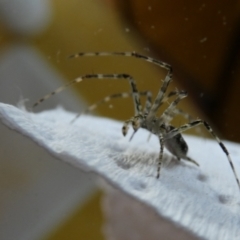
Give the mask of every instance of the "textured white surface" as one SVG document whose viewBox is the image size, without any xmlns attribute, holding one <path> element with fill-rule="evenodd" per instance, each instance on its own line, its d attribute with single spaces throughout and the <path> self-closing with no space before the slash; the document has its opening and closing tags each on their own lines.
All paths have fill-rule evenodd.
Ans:
<svg viewBox="0 0 240 240">
<path fill-rule="evenodd" d="M 128 141 L 130 134 L 125 139 L 121 133 L 121 123 L 108 119 L 88 117 L 81 117 L 73 125 L 69 124 L 75 115 L 60 108 L 51 111 L 47 111 L 37 114 L 30 113 L 5 104 L 0 104 L 0 117 L 5 125 L 29 137 L 56 157 L 79 168 L 95 172 L 105 178 L 108 182 L 152 207 L 162 216 L 167 218 L 192 232 L 197 236 L 207 239 L 239 239 L 240 233 L 240 194 L 232 172 L 226 157 L 216 142 L 200 138 L 185 136 L 190 148 L 189 155 L 200 164 L 199 168 L 183 161 L 179 162 L 169 155 L 165 155 L 165 160 L 161 173 L 160 179 L 156 179 L 156 161 L 158 157 L 159 143 L 153 136 L 149 144 L 146 140 L 149 134 L 144 131 L 138 132 L 132 142 Z M 237 172 L 240 173 L 240 149 L 238 144 L 224 142 L 231 154 Z"/>
<path fill-rule="evenodd" d="M 102 200 L 102 208 L 104 215 L 105 222 L 103 228 L 104 233 L 107 240 L 176 240 L 199 240 L 199 238 L 190 233 L 185 229 L 184 229 L 156 213 L 155 209 L 145 204 L 126 194 L 123 194 L 122 191 L 112 187 L 108 185 L 103 185 L 104 189 L 104 196 Z"/>
</svg>

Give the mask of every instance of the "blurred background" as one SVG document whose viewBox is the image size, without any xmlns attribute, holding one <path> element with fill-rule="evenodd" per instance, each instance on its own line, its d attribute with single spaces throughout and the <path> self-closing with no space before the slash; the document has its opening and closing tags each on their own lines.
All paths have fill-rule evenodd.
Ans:
<svg viewBox="0 0 240 240">
<path fill-rule="evenodd" d="M 141 60 L 121 57 L 88 58 L 68 59 L 69 55 L 79 52 L 108 51 L 136 51 L 142 54 L 160 59 L 173 65 L 174 77 L 170 89 L 186 89 L 190 95 L 180 103 L 180 107 L 193 116 L 208 120 L 219 136 L 236 142 L 240 141 L 239 115 L 240 91 L 240 13 L 240 0 L 205 1 L 129 0 L 67 0 L 0 0 L 0 101 L 16 105 L 22 100 L 28 108 L 39 98 L 70 80 L 87 73 L 129 73 L 136 79 L 139 90 L 151 90 L 155 95 L 161 86 L 161 80 L 166 76 L 166 71 Z M 104 219 L 101 209 L 101 193 L 95 186 L 97 181 L 93 176 L 83 173 L 52 158 L 40 148 L 23 137 L 11 132 L 1 124 L 0 149 L 0 239 L 45 239 L 49 240 L 62 239 L 103 239 L 102 226 Z M 45 110 L 62 104 L 68 110 L 79 112 L 86 106 L 110 94 L 129 90 L 128 83 L 114 80 L 94 80 L 76 85 L 40 105 L 35 111 Z M 133 115 L 133 104 L 131 99 L 117 99 L 98 108 L 97 114 L 121 120 L 126 120 Z M 177 117 L 174 122 L 177 127 L 187 121 Z M 209 136 L 204 130 L 199 135 Z M 190 134 L 197 134 L 196 130 L 192 130 Z"/>
</svg>

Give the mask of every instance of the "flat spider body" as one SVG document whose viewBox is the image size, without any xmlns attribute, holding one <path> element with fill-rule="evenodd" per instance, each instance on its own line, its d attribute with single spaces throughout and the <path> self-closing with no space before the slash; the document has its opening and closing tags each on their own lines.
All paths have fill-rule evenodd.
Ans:
<svg viewBox="0 0 240 240">
<path fill-rule="evenodd" d="M 114 98 L 121 98 L 132 97 L 133 99 L 135 111 L 135 115 L 129 119 L 125 121 L 121 131 L 125 137 L 131 124 L 134 131 L 133 136 L 142 127 L 158 137 L 160 144 L 160 149 L 156 177 L 160 178 L 160 172 L 163 156 L 164 147 L 166 147 L 178 160 L 183 159 L 199 166 L 198 163 L 187 156 L 188 148 L 187 144 L 180 133 L 203 124 L 207 130 L 215 139 L 226 156 L 234 175 L 239 188 L 240 190 L 240 183 L 228 151 L 225 146 L 215 133 L 207 122 L 200 119 L 194 120 L 190 117 L 190 115 L 177 108 L 178 103 L 187 96 L 187 92 L 183 91 L 172 91 L 165 95 L 172 78 L 172 69 L 170 65 L 162 61 L 133 52 L 95 52 L 91 53 L 78 53 L 70 56 L 70 58 L 75 58 L 87 56 L 111 56 L 115 55 L 127 57 L 133 57 L 145 60 L 167 70 L 167 74 L 154 101 L 152 101 L 152 93 L 149 91 L 138 92 L 136 82 L 131 75 L 123 73 L 117 74 L 87 74 L 79 77 L 62 86 L 38 100 L 32 107 L 35 107 L 52 96 L 62 91 L 69 86 L 87 79 L 120 79 L 127 80 L 129 83 L 131 88 L 131 92 L 126 92 L 109 95 L 100 101 L 92 105 L 84 111 L 86 113 L 93 110 L 98 106 L 109 101 Z M 177 128 L 171 125 L 171 122 L 176 115 L 181 115 L 188 119 L 189 123 L 183 125 Z M 161 105 L 173 98 L 174 99 L 159 117 L 156 115 Z M 144 109 L 140 101 L 140 96 L 146 96 L 146 101 Z M 79 113 L 74 120 L 81 115 Z"/>
</svg>

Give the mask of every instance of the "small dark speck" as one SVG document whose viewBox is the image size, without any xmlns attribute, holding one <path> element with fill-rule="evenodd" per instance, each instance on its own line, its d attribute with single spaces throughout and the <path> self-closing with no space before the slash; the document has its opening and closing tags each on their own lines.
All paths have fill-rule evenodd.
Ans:
<svg viewBox="0 0 240 240">
<path fill-rule="evenodd" d="M 145 189 L 147 187 L 146 183 L 142 182 L 140 184 L 141 189 Z"/>
<path fill-rule="evenodd" d="M 122 161 L 117 161 L 118 168 L 119 167 L 125 170 L 126 170 L 131 168 L 131 164 L 130 163 L 126 163 Z"/>
<path fill-rule="evenodd" d="M 110 146 L 114 151 L 122 153 L 125 149 L 125 146 L 121 145 L 117 145 L 115 144 Z"/>
<path fill-rule="evenodd" d="M 140 191 L 146 188 L 147 187 L 146 183 L 145 183 L 141 181 L 139 182 L 134 182 L 134 184 L 132 184 L 132 186 L 135 190 L 139 190 Z"/>
<path fill-rule="evenodd" d="M 117 166 L 125 170 L 130 169 L 131 167 L 131 166 L 130 162 L 124 161 L 124 157 L 120 156 L 110 156 L 113 160 L 114 158 L 115 163 L 116 161 Z"/>
<path fill-rule="evenodd" d="M 208 181 L 207 180 L 207 176 L 203 174 L 199 174 L 197 177 L 198 180 L 204 182 Z"/>
<path fill-rule="evenodd" d="M 229 195 L 222 195 L 222 194 L 218 196 L 219 202 L 223 204 L 228 204 L 232 203 L 233 199 L 233 197 Z"/>
</svg>

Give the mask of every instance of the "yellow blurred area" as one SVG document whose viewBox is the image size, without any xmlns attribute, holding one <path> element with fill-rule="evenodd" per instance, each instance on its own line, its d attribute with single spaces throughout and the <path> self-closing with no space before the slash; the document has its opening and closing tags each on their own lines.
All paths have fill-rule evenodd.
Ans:
<svg viewBox="0 0 240 240">
<path fill-rule="evenodd" d="M 154 54 L 149 46 L 144 46 L 129 25 L 121 21 L 117 13 L 111 9 L 101 1 L 97 0 L 52 0 L 53 18 L 51 24 L 45 32 L 39 36 L 31 38 L 24 38 L 12 34 L 2 26 L 0 28 L 0 47 L 3 48 L 13 42 L 23 42 L 34 46 L 41 52 L 45 59 L 67 79 L 70 80 L 87 73 L 128 73 L 134 76 L 137 82 L 139 90 L 151 90 L 155 95 L 161 86 L 161 81 L 167 72 L 150 64 L 137 59 L 114 57 L 74 59 L 69 60 L 67 57 L 72 54 L 77 52 L 110 51 L 136 51 L 149 56 L 154 56 Z M 51 240 L 72 239 L 103 239 L 101 232 L 101 226 L 103 219 L 100 209 L 100 198 L 101 194 L 99 193 L 83 206 L 76 210 L 75 214 L 64 223 L 56 229 L 45 239 Z M 84 82 L 73 87 L 88 103 L 92 103 L 110 94 L 117 93 L 124 91 L 129 91 L 128 83 L 120 80 L 93 80 L 90 82 Z M 119 99 L 112 102 L 113 107 L 105 106 L 99 108 L 98 112 L 102 115 L 118 119 L 125 120 L 129 118 L 133 115 L 133 104 L 131 99 Z M 181 108 L 195 117 L 199 115 L 189 99 L 185 99 L 181 104 Z M 180 88 L 175 77 L 170 89 Z M 185 120 L 178 118 L 174 121 L 178 125 L 182 124 Z"/>
<path fill-rule="evenodd" d="M 102 232 L 102 227 L 103 219 L 102 214 L 100 209 L 101 199 L 102 193 L 97 193 L 83 206 L 78 209 L 76 209 L 75 213 L 60 226 L 43 239 L 48 240 L 64 240 L 69 239 L 73 240 L 86 239 L 99 240 L 104 239 Z"/>
</svg>

